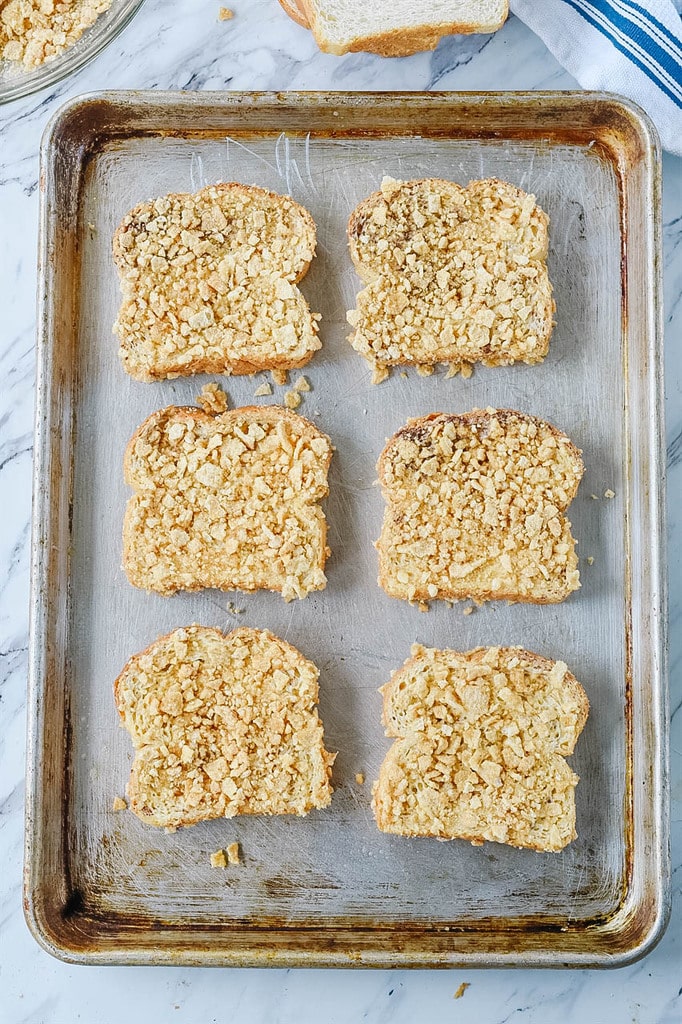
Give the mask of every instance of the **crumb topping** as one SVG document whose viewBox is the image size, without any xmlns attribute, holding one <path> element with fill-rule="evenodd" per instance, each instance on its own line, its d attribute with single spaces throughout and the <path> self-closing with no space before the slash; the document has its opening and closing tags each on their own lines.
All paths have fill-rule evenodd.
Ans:
<svg viewBox="0 0 682 1024">
<path fill-rule="evenodd" d="M 226 411 L 228 407 L 228 397 L 224 390 L 216 383 L 209 383 L 203 386 L 201 393 L 196 400 L 198 404 L 207 414 L 220 414 Z"/>
<path fill-rule="evenodd" d="M 419 602 L 441 597 L 538 601 L 560 601 L 579 586 L 578 562 L 570 523 L 563 513 L 576 492 L 583 470 L 579 452 L 566 436 L 545 422 L 510 410 L 479 410 L 463 415 L 436 414 L 409 422 L 385 447 L 378 469 L 387 506 L 379 546 L 381 584 L 389 595 Z"/>
<path fill-rule="evenodd" d="M 173 632 L 130 661 L 116 683 L 117 704 L 136 751 L 129 787 L 132 810 L 151 824 L 173 828 L 208 819 L 243 814 L 305 814 L 315 807 L 327 807 L 332 796 L 329 781 L 333 757 L 324 750 L 322 725 L 315 708 L 318 695 L 318 669 L 293 648 L 266 631 L 241 628 L 224 637 L 218 631 L 195 626 Z M 227 863 L 239 862 L 237 843 L 227 847 Z"/>
<path fill-rule="evenodd" d="M 374 792 L 374 807 L 380 829 L 403 834 L 466 838 L 477 843 L 487 840 L 551 851 L 561 849 L 575 837 L 574 789 L 578 779 L 563 758 L 571 754 L 587 717 L 589 705 L 584 691 L 562 662 L 552 662 L 516 648 L 482 648 L 466 653 L 431 650 L 415 645 L 412 657 L 384 688 L 384 720 L 389 736 L 400 737 L 387 756 Z"/>
<path fill-rule="evenodd" d="M 353 212 L 349 226 L 351 252 L 357 271 L 368 286 L 357 296 L 357 308 L 347 314 L 354 331 L 350 344 L 375 366 L 386 367 L 406 362 L 431 367 L 434 363 L 504 365 L 517 361 L 535 364 L 544 358 L 548 349 L 554 306 L 546 265 L 548 219 L 531 196 L 513 186 L 493 179 L 473 182 L 466 188 L 439 179 L 405 182 L 384 179 L 381 192 L 372 195 Z"/>
<path fill-rule="evenodd" d="M 20 63 L 27 69 L 36 68 L 57 56 L 75 44 L 87 29 L 95 23 L 99 16 L 111 7 L 112 0 L 8 0 L 0 4 L 0 59 Z"/>
<path fill-rule="evenodd" d="M 274 367 L 301 367 L 320 346 L 317 322 L 296 284 L 307 270 L 315 250 L 315 224 L 307 211 L 288 197 L 233 183 L 208 187 L 195 194 L 171 194 L 137 206 L 124 219 L 114 237 L 114 256 L 120 277 L 122 304 L 113 330 L 120 340 L 120 355 L 125 369 L 135 378 L 147 381 L 200 372 L 249 373 Z"/>
<path fill-rule="evenodd" d="M 126 457 L 126 481 L 137 491 L 127 505 L 124 529 L 124 567 L 132 584 L 164 594 L 207 587 L 248 590 L 269 589 L 280 591 L 285 599 L 300 598 L 325 587 L 326 521 L 318 502 L 328 493 L 327 472 L 331 456 L 331 441 L 306 420 L 275 405 L 232 410 L 214 418 L 191 408 L 170 407 L 152 415 L 132 438 Z"/>
</svg>

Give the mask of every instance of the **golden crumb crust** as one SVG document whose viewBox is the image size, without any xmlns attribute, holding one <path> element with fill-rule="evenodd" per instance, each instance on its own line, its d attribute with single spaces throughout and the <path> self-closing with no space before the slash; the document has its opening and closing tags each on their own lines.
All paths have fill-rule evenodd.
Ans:
<svg viewBox="0 0 682 1024">
<path fill-rule="evenodd" d="M 193 194 L 171 194 L 138 205 L 126 215 L 113 236 L 113 255 L 120 279 L 122 302 L 113 330 L 120 340 L 119 353 L 124 369 L 137 380 L 150 381 L 200 373 L 248 374 L 267 369 L 290 369 L 303 367 L 320 347 L 316 314 L 312 314 L 297 284 L 307 271 L 315 251 L 317 229 L 309 212 L 286 196 L 234 182 L 209 186 Z"/>
<path fill-rule="evenodd" d="M 407 836 L 430 836 L 446 839 L 461 838 L 478 845 L 487 840 L 540 851 L 557 852 L 575 839 L 575 788 L 579 779 L 564 760 L 572 753 L 590 712 L 586 692 L 564 665 L 519 648 L 489 647 L 464 652 L 428 649 L 415 644 L 410 657 L 383 688 L 385 734 L 396 739 L 384 761 L 373 789 L 373 810 L 380 830 Z"/>
<path fill-rule="evenodd" d="M 324 749 L 323 728 L 315 706 L 318 699 L 318 669 L 296 649 L 266 630 L 240 628 L 224 636 L 219 630 L 194 625 L 175 630 L 130 659 L 114 684 L 116 707 L 136 749 L 128 789 L 131 810 L 146 823 L 172 830 L 204 820 L 246 814 L 306 814 L 313 808 L 324 808 L 331 802 L 330 771 L 335 757 Z"/>
<path fill-rule="evenodd" d="M 362 202 L 350 215 L 348 234 L 352 260 L 366 287 L 357 295 L 357 308 L 347 314 L 354 331 L 349 342 L 375 368 L 375 376 L 384 379 L 392 365 L 407 364 L 430 367 L 440 362 L 462 368 L 478 362 L 491 367 L 517 362 L 538 363 L 546 356 L 553 325 L 554 302 L 546 264 L 548 241 L 548 218 L 530 195 L 513 185 L 493 178 L 473 182 L 466 188 L 438 178 L 403 182 L 385 177 L 381 189 Z"/>
<path fill-rule="evenodd" d="M 418 601 L 434 599 L 502 599 L 535 603 L 558 603 L 580 586 L 577 558 L 569 520 L 563 515 L 576 493 L 584 469 L 579 451 L 566 435 L 547 422 L 513 410 L 478 409 L 464 414 L 436 413 L 410 421 L 389 440 L 380 457 L 377 468 L 386 506 L 379 542 L 379 583 L 389 596 Z"/>
<path fill-rule="evenodd" d="M 328 494 L 327 473 L 332 453 L 331 441 L 309 421 L 280 406 L 248 406 L 213 416 L 194 407 L 168 407 L 153 414 L 135 431 L 124 456 L 124 480 L 135 492 L 127 503 L 123 529 L 123 566 L 131 584 L 166 595 L 204 588 L 280 591 L 285 599 L 300 598 L 327 585 L 323 567 L 329 553 L 326 542 L 326 520 L 319 503 Z"/>
</svg>

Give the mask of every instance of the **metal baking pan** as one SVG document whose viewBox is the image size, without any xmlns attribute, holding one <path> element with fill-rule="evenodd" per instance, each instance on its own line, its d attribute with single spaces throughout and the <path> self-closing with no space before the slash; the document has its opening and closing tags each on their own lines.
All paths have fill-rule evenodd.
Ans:
<svg viewBox="0 0 682 1024">
<path fill-rule="evenodd" d="M 621 98 L 587 93 L 383 94 L 180 94 L 110 92 L 70 101 L 51 122 L 42 149 L 39 319 L 25 896 L 29 925 L 45 949 L 72 962 L 117 964 L 445 966 L 619 966 L 649 951 L 665 929 L 669 896 L 666 751 L 666 671 L 660 281 L 660 165 L 658 143 L 646 116 Z M 274 594 L 226 595 L 214 591 L 163 598 L 132 589 L 121 571 L 120 527 L 127 494 L 120 467 L 125 444 L 139 423 L 159 406 L 192 403 L 205 378 L 140 385 L 122 373 L 111 329 L 120 298 L 109 246 L 122 215 L 139 200 L 220 180 L 238 180 L 289 193 L 312 212 L 318 227 L 318 255 L 302 287 L 313 309 L 321 312 L 323 348 L 305 370 L 312 387 L 299 411 L 319 424 L 336 444 L 326 505 L 331 549 L 327 590 L 290 605 Z M 559 855 L 379 834 L 370 811 L 370 789 L 388 745 L 381 728 L 379 688 L 415 642 L 466 649 L 481 644 L 517 644 L 566 662 L 588 691 L 592 713 L 571 762 L 578 775 L 577 840 Z M 332 806 L 305 819 L 248 818 L 210 822 L 168 836 L 111 807 L 124 790 L 133 752 L 114 709 L 111 684 L 128 657 L 173 627 L 194 622 L 228 629 L 240 623 L 269 628 L 294 644 L 321 669 L 321 710 L 329 749 L 337 749 Z M 354 204 L 377 187 L 384 173 L 400 178 L 439 176 L 460 181 L 496 175 L 535 193 L 551 220 L 550 271 L 557 301 L 556 328 L 547 360 L 537 367 L 477 368 L 469 380 L 397 372 L 381 386 L 371 386 L 369 367 L 349 348 L 345 316 L 359 287 L 346 250 L 345 223 Z M 490 405 L 513 407 L 548 419 L 567 432 L 584 453 L 586 473 L 570 513 L 581 556 L 582 589 L 559 606 L 489 604 L 465 617 L 460 606 L 434 603 L 428 613 L 385 596 L 377 585 L 375 550 L 383 508 L 374 465 L 385 440 L 411 416 Z M 210 868 L 209 853 L 238 839 L 245 861 L 225 871 Z M 227 379 L 232 405 L 251 404 L 258 379 Z"/>
</svg>

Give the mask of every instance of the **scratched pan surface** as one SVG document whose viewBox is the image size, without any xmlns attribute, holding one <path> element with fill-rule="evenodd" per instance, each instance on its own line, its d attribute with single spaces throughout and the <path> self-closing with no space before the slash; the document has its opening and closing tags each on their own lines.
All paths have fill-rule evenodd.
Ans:
<svg viewBox="0 0 682 1024">
<path fill-rule="evenodd" d="M 40 326 L 33 566 L 33 616 L 26 870 L 27 916 L 37 938 L 56 955 L 80 962 L 237 964 L 494 965 L 619 965 L 647 951 L 665 927 L 668 895 L 665 740 L 665 644 L 663 615 L 657 145 L 640 113 L 617 99 L 587 94 L 283 95 L 110 93 L 73 101 L 51 123 L 43 147 Z M 141 385 L 122 372 L 111 330 L 120 296 L 110 253 L 113 230 L 131 205 L 152 197 L 230 179 L 288 192 L 310 210 L 318 226 L 318 255 L 301 286 L 313 309 L 322 313 L 322 350 L 304 371 L 312 386 L 299 410 L 329 434 L 335 446 L 326 510 L 331 548 L 327 590 L 287 605 L 275 594 L 224 594 L 213 591 L 164 599 L 131 588 L 121 570 L 120 526 L 127 496 L 120 464 L 127 440 L 146 416 L 164 405 L 192 403 L 207 377 Z M 379 687 L 407 656 L 411 642 L 464 649 L 483 644 L 516 644 L 566 662 L 588 691 L 592 712 L 571 763 L 579 775 L 576 841 L 559 855 L 381 835 L 370 811 L 370 786 L 388 746 L 380 722 Z M 227 629 L 243 624 L 269 628 L 296 646 L 321 669 L 320 707 L 329 748 L 337 750 L 332 806 L 305 819 L 249 818 L 210 822 L 168 836 L 111 807 L 125 790 L 132 750 L 115 712 L 111 684 L 129 656 L 174 627 L 195 622 Z M 557 302 L 557 323 L 547 360 L 538 368 L 476 369 L 471 379 L 420 376 L 412 369 L 374 387 L 366 363 L 347 345 L 346 313 L 359 286 L 347 254 L 345 228 L 349 213 L 387 174 L 402 178 L 437 176 L 465 182 L 494 175 L 534 192 L 551 219 L 549 264 Z M 555 422 L 583 449 L 586 473 L 570 512 L 581 558 L 582 589 L 559 607 L 490 604 L 468 615 L 435 602 L 428 613 L 389 598 L 378 588 L 375 550 L 383 509 L 374 467 L 385 440 L 411 416 L 490 405 L 513 407 Z M 232 405 L 282 401 L 284 391 L 254 400 L 260 377 L 225 380 Z M 210 868 L 209 854 L 235 840 L 241 844 L 244 862 L 223 872 Z"/>
</svg>

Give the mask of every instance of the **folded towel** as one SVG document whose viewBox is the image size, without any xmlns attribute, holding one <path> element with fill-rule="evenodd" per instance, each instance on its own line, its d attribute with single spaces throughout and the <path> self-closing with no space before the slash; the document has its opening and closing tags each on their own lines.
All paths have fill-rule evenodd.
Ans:
<svg viewBox="0 0 682 1024">
<path fill-rule="evenodd" d="M 556 58 L 578 81 L 583 88 L 611 91 L 626 96 L 640 105 L 656 124 L 664 148 L 682 157 L 682 16 L 682 0 L 572 0 L 510 0 L 511 10 L 539 36 Z"/>
</svg>

